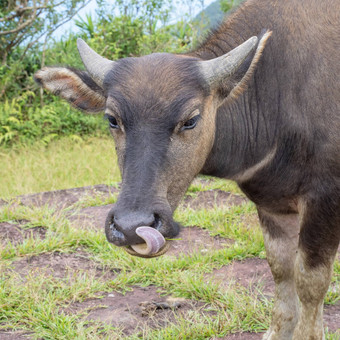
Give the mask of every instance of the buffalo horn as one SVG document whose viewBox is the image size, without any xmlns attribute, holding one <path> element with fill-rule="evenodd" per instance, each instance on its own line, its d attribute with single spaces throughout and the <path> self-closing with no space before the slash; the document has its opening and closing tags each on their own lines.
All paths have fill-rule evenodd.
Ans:
<svg viewBox="0 0 340 340">
<path fill-rule="evenodd" d="M 249 55 L 255 48 L 258 41 L 257 37 L 254 36 L 249 39 L 237 47 L 226 54 L 219 57 L 213 59 L 200 62 L 201 70 L 203 76 L 207 83 L 209 87 L 215 87 L 220 84 L 228 77 L 234 74 Z"/>
<path fill-rule="evenodd" d="M 77 45 L 80 56 L 85 67 L 88 72 L 93 80 L 101 87 L 103 87 L 103 83 L 106 73 L 111 70 L 114 64 L 114 61 L 111 61 L 101 56 L 88 46 L 86 42 L 78 37 L 77 41 Z"/>
</svg>

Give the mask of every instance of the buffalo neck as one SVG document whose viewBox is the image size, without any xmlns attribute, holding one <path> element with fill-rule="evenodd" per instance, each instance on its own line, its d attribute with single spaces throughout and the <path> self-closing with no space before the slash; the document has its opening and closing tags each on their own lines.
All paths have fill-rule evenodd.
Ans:
<svg viewBox="0 0 340 340">
<path fill-rule="evenodd" d="M 304 134 L 308 133 L 306 118 L 303 112 L 306 108 L 301 108 L 300 99 L 305 95 L 301 86 L 309 74 L 301 71 L 310 63 L 310 56 L 301 52 L 305 50 L 304 45 L 304 39 L 298 31 L 290 31 L 288 19 L 280 14 L 284 7 L 280 3 L 273 7 L 272 3 L 264 1 L 260 9 L 255 1 L 246 1 L 237 12 L 229 17 L 192 55 L 198 56 L 203 59 L 211 59 L 228 52 L 252 36 L 258 36 L 265 28 L 273 32 L 265 47 L 254 74 L 250 80 L 246 89 L 236 99 L 230 100 L 226 99 L 218 110 L 216 120 L 216 135 L 213 147 L 201 172 L 206 174 L 233 179 L 250 168 L 255 167 L 275 153 L 275 149 L 292 136 L 284 136 L 284 131 L 292 131 L 303 140 Z M 292 0 L 288 0 L 295 9 L 297 18 L 300 12 L 304 10 L 299 2 Z M 289 20 L 299 20 L 291 15 Z M 292 148 L 298 147 L 291 142 Z"/>
<path fill-rule="evenodd" d="M 252 86 L 235 101 L 221 106 L 217 112 L 215 140 L 212 149 L 202 170 L 202 173 L 226 178 L 235 178 L 239 174 L 254 166 L 259 163 L 275 150 L 278 138 L 278 127 L 280 124 L 280 104 L 274 105 L 273 104 L 269 112 L 263 106 L 262 99 L 258 93 L 261 89 L 256 88 L 254 84 Z"/>
<path fill-rule="evenodd" d="M 277 128 L 280 122 L 280 93 L 278 89 L 278 80 L 273 59 L 270 53 L 273 48 L 270 40 L 258 65 L 257 70 L 248 85 L 245 91 L 232 101 L 227 98 L 217 111 L 215 142 L 201 173 L 227 178 L 233 178 L 247 169 L 261 162 L 275 147 L 275 142 L 277 138 Z M 270 16 L 267 20 L 266 27 L 263 26 L 263 22 L 255 22 L 249 18 L 252 12 L 260 10 L 248 3 L 240 7 L 240 10 L 225 21 L 218 30 L 213 33 L 193 54 L 203 59 L 211 59 L 228 52 L 252 36 L 258 36 L 265 27 L 270 29 Z M 269 72 L 267 67 L 272 68 Z"/>
</svg>

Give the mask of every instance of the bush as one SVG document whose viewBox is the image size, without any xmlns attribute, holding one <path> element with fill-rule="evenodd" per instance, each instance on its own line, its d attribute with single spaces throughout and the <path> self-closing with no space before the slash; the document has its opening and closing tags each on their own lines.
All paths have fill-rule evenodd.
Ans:
<svg viewBox="0 0 340 340">
<path fill-rule="evenodd" d="M 25 108 L 25 102 L 29 101 L 29 97 L 35 96 L 33 92 L 27 92 L 20 97 L 0 103 L 0 145 L 9 147 L 15 144 L 25 144 L 33 142 L 35 140 L 40 139 L 46 144 L 59 136 L 72 136 L 76 138 L 83 136 L 90 136 L 108 134 L 107 122 L 105 122 L 102 115 L 87 115 L 72 108 L 68 103 L 57 98 L 51 102 L 42 107 L 36 105 Z"/>
<path fill-rule="evenodd" d="M 126 57 L 143 55 L 156 52 L 171 52 L 180 53 L 192 48 L 196 41 L 199 23 L 180 21 L 174 24 L 169 24 L 169 14 L 172 8 L 172 2 L 168 0 L 154 0 L 150 1 L 138 0 L 131 1 L 123 0 L 117 0 L 119 15 L 113 16 L 114 9 L 103 0 L 102 4 L 98 21 L 92 20 L 91 16 L 87 15 L 86 19 L 78 20 L 77 25 L 83 30 L 77 35 L 71 33 L 57 41 L 52 39 L 47 42 L 45 53 L 45 65 L 69 65 L 76 68 L 84 69 L 77 50 L 76 41 L 78 36 L 84 38 L 95 51 L 108 58 L 114 60 Z M 71 108 L 68 103 L 46 92 L 41 92 L 33 80 L 33 73 L 41 68 L 42 45 L 36 44 L 33 49 L 26 46 L 17 46 L 7 58 L 7 62 L 0 65 L 0 145 L 11 146 L 18 143 L 28 143 L 41 138 L 45 144 L 59 136 L 81 136 L 108 133 L 106 123 L 100 118 L 84 114 Z"/>
</svg>

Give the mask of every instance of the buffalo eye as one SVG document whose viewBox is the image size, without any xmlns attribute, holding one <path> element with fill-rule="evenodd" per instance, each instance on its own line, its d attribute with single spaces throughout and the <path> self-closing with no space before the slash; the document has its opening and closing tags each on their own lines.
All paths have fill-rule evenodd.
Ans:
<svg viewBox="0 0 340 340">
<path fill-rule="evenodd" d="M 119 127 L 119 125 L 116 118 L 114 116 L 106 114 L 105 117 L 109 122 L 109 124 L 110 128 L 114 129 L 118 129 Z"/>
<path fill-rule="evenodd" d="M 199 119 L 200 119 L 200 115 L 197 115 L 193 117 L 186 121 L 183 125 L 181 129 L 181 131 L 188 130 L 195 128 L 195 126 L 196 126 Z"/>
</svg>

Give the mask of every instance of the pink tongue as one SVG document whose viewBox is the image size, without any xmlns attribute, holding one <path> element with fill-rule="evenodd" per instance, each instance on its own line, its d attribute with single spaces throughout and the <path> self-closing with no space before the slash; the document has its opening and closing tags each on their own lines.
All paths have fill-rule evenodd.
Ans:
<svg viewBox="0 0 340 340">
<path fill-rule="evenodd" d="M 130 247 L 138 253 L 144 255 L 149 255 L 158 253 L 160 249 L 164 246 L 166 241 L 161 233 L 155 229 L 151 227 L 143 226 L 136 228 L 136 234 L 143 239 L 146 243 L 142 244 L 132 245 Z"/>
</svg>

